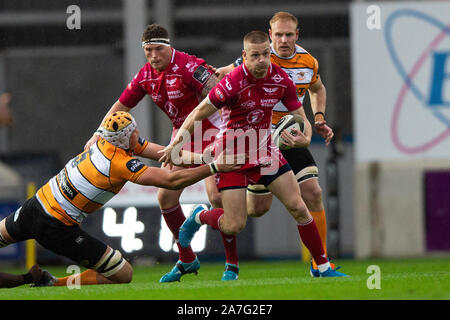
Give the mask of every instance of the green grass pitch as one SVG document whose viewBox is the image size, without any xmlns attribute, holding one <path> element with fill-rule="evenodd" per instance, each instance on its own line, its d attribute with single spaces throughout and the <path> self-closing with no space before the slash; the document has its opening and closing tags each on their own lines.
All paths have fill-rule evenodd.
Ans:
<svg viewBox="0 0 450 320">
<path fill-rule="evenodd" d="M 157 282 L 162 275 L 172 268 L 173 264 L 157 264 L 151 267 L 135 266 L 133 282 L 125 285 L 109 285 L 83 286 L 79 289 L 70 290 L 66 287 L 30 288 L 26 286 L 9 289 L 0 289 L 0 300 L 152 300 L 342 300 L 450 300 L 450 258 L 420 258 L 422 259 L 370 260 L 339 260 L 334 262 L 342 266 L 340 270 L 352 276 L 344 278 L 311 278 L 308 265 L 300 261 L 260 261 L 256 262 L 244 261 L 240 263 L 240 277 L 238 281 L 224 282 L 220 280 L 223 270 L 223 263 L 202 263 L 198 276 L 191 274 L 183 276 L 182 282 L 163 284 Z M 379 288 L 368 289 L 368 284 L 376 285 L 372 272 L 368 273 L 368 268 L 371 264 L 379 267 Z M 66 267 L 43 267 L 57 276 L 67 276 Z M 3 272 L 25 273 L 25 268 L 2 268 Z"/>
</svg>

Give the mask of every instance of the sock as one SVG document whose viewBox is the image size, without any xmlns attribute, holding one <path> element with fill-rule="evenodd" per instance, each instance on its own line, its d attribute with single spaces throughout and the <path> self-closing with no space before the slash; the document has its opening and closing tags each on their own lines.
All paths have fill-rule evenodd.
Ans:
<svg viewBox="0 0 450 320">
<path fill-rule="evenodd" d="M 327 255 L 327 247 L 326 243 L 327 235 L 327 228 L 325 211 L 323 210 L 321 211 L 312 211 L 310 212 L 316 224 L 321 240 L 325 254 Z M 312 260 L 313 268 L 317 270 L 317 265 L 314 259 Z"/>
<path fill-rule="evenodd" d="M 238 261 L 237 246 L 236 235 L 228 235 L 220 231 L 222 238 L 225 250 L 226 259 L 226 263 L 232 264 L 236 266 L 238 266 Z"/>
<path fill-rule="evenodd" d="M 98 284 L 97 277 L 98 273 L 95 270 L 89 269 L 77 275 L 80 279 L 80 285 L 93 285 Z M 72 277 L 71 281 L 75 281 L 73 279 L 74 275 L 65 277 L 61 278 L 58 278 L 56 284 L 55 282 L 54 286 L 67 286 L 67 282 L 70 276 L 71 277 Z"/>
<path fill-rule="evenodd" d="M 217 208 L 215 209 L 202 211 L 198 216 L 197 223 L 198 221 L 202 224 L 206 224 L 210 226 L 214 229 L 219 230 L 223 241 L 225 252 L 226 258 L 226 262 L 234 265 L 238 266 L 238 261 L 237 246 L 236 235 L 229 235 L 222 232 L 219 227 L 219 220 L 225 211 L 221 208 Z"/>
<path fill-rule="evenodd" d="M 215 209 L 202 211 L 198 216 L 198 220 L 203 224 L 206 224 L 210 226 L 214 229 L 219 230 L 219 218 L 223 215 L 224 211 L 222 208 L 217 208 Z"/>
<path fill-rule="evenodd" d="M 179 230 L 181 226 L 186 219 L 184 215 L 180 204 L 179 204 L 174 207 L 166 209 L 161 209 L 162 215 L 168 227 L 172 233 L 177 245 L 179 252 L 179 260 L 185 263 L 190 263 L 196 258 L 196 254 L 195 254 L 190 246 L 186 248 L 181 247 L 178 242 L 178 238 Z"/>
<path fill-rule="evenodd" d="M 302 225 L 298 224 L 297 227 L 302 241 L 308 249 L 314 259 L 318 265 L 329 263 L 324 251 L 318 230 L 314 220 L 312 217 L 310 221 Z"/>
</svg>

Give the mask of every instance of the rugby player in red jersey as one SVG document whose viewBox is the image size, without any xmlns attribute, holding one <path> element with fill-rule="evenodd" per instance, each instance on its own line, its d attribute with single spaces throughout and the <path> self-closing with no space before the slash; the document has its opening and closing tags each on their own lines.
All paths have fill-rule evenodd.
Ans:
<svg viewBox="0 0 450 320">
<path fill-rule="evenodd" d="M 302 103 L 308 90 L 311 107 L 314 117 L 314 125 L 316 132 L 324 138 L 327 146 L 334 135 L 333 131 L 327 124 L 325 117 L 327 96 L 325 87 L 319 74 L 319 65 L 317 59 L 297 43 L 299 38 L 298 19 L 290 13 L 281 11 L 274 14 L 270 20 L 269 34 L 271 39 L 271 62 L 283 68 L 293 81 L 297 89 L 297 95 Z M 317 225 L 326 254 L 327 252 L 327 226 L 325 210 L 322 198 L 322 190 L 319 183 L 319 171 L 315 160 L 308 148 L 290 148 L 281 152 L 290 165 L 296 177 L 300 187 L 302 197 Z M 272 203 L 272 195 L 264 186 L 251 184 L 247 189 L 247 205 L 249 216 L 260 217 L 270 210 Z M 280 119 L 289 112 L 280 102 L 273 108 L 272 127 L 274 128 Z M 242 55 L 233 64 L 217 69 L 216 73 L 220 79 L 235 67 L 242 64 Z M 310 272 L 313 277 L 320 277 L 316 262 L 312 258 Z M 288 146 L 294 146 L 296 137 L 289 134 L 289 140 L 285 140 Z M 331 263 L 332 269 L 337 267 Z"/>
<path fill-rule="evenodd" d="M 173 125 L 172 138 L 176 134 L 178 129 L 189 114 L 208 93 L 213 86 L 218 82 L 213 70 L 209 68 L 204 60 L 177 50 L 171 46 L 167 30 L 160 25 L 152 24 L 147 27 L 142 36 L 142 45 L 148 61 L 140 70 L 108 112 L 106 116 L 118 111 L 130 111 L 147 93 L 159 108 L 169 117 Z M 183 190 L 169 190 L 161 188 L 158 191 L 158 200 L 161 212 L 176 241 L 178 237 L 179 228 L 185 219 L 179 200 Z M 204 148 L 212 142 L 219 131 L 220 116 L 218 113 L 204 119 L 201 123 L 200 132 L 192 135 L 190 144 L 186 146 L 188 151 L 202 152 Z M 174 268 L 162 277 L 160 281 L 165 282 L 179 281 L 181 276 L 186 273 L 196 272 L 200 266 L 198 259 L 190 246 L 186 248 L 179 246 L 177 241 L 179 252 L 179 260 Z M 214 177 L 204 179 L 208 196 L 213 207 L 221 207 L 220 200 L 220 195 L 217 190 Z M 85 149 L 89 148 L 99 137 L 95 134 L 86 144 Z M 164 168 L 173 171 L 184 169 L 179 167 Z M 194 137 L 200 137 L 200 141 L 194 141 Z"/>
<path fill-rule="evenodd" d="M 240 169 L 232 173 L 216 173 L 217 186 L 221 194 L 223 209 L 204 210 L 201 206 L 195 207 L 180 229 L 179 242 L 182 247 L 187 247 L 202 224 L 207 224 L 225 234 L 234 237 L 245 227 L 247 217 L 246 196 L 246 189 L 249 183 L 257 183 L 265 185 L 283 204 L 296 221 L 300 237 L 318 264 L 320 276 L 325 277 L 345 276 L 345 274 L 333 270 L 325 254 L 315 222 L 301 196 L 299 186 L 289 165 L 277 147 L 272 145 L 270 132 L 273 106 L 281 101 L 291 114 L 302 116 L 305 121 L 305 134 L 298 132 L 295 147 L 305 147 L 309 145 L 312 132 L 311 126 L 305 115 L 301 102 L 297 98 L 296 89 L 292 81 L 282 69 L 270 61 L 270 44 L 268 35 L 260 31 L 253 31 L 244 36 L 243 64 L 228 74 L 212 89 L 207 98 L 202 101 L 187 118 L 172 142 L 162 152 L 161 162 L 172 163 L 178 154 L 178 149 L 184 144 L 182 136 L 193 132 L 196 121 L 201 121 L 221 109 L 224 127 L 220 137 L 215 142 L 215 150 L 219 151 L 231 147 L 234 155 L 244 145 L 249 158 Z M 234 249 L 225 247 L 227 259 L 222 280 L 237 280 L 239 270 L 236 246 L 234 246 L 235 252 L 226 251 Z M 281 137 L 286 138 L 288 133 L 282 132 Z"/>
</svg>

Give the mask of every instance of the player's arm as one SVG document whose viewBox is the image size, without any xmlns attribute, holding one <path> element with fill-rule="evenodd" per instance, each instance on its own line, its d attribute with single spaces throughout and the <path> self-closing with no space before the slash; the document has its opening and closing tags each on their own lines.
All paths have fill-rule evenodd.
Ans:
<svg viewBox="0 0 450 320">
<path fill-rule="evenodd" d="M 328 145 L 334 135 L 333 131 L 327 124 L 325 120 L 326 102 L 326 89 L 320 78 L 318 76 L 318 80 L 310 86 L 309 91 L 311 107 L 314 115 L 314 125 L 316 130 L 325 140 L 326 145 Z"/>
<path fill-rule="evenodd" d="M 216 69 L 215 74 L 218 79 L 221 80 L 223 77 L 234 69 L 234 65 L 233 63 L 226 66 Z"/>
<path fill-rule="evenodd" d="M 130 108 L 124 105 L 118 100 L 117 100 L 106 114 L 102 120 L 100 124 L 103 123 L 106 118 L 115 112 L 122 111 L 129 112 Z M 84 147 L 84 151 L 90 148 L 94 143 L 96 143 L 100 136 L 98 132 L 95 132 L 91 138 L 87 141 Z"/>
<path fill-rule="evenodd" d="M 241 158 L 235 156 L 234 161 L 225 161 L 223 151 L 219 156 L 217 160 L 207 165 L 203 165 L 199 167 L 176 171 L 168 171 L 160 168 L 152 167 L 148 167 L 135 182 L 142 185 L 153 186 L 174 190 L 184 188 L 197 182 L 211 175 L 221 172 L 228 172 L 240 168 L 243 162 Z"/>
<path fill-rule="evenodd" d="M 308 90 L 310 97 L 310 101 L 312 110 L 314 114 L 320 113 L 325 116 L 326 106 L 326 89 L 320 77 L 318 77 L 317 81 L 312 84 L 309 88 Z"/>
<path fill-rule="evenodd" d="M 176 159 L 178 156 L 181 149 L 186 142 L 187 138 L 193 134 L 194 128 L 196 121 L 201 121 L 207 118 L 211 115 L 218 111 L 218 110 L 210 101 L 207 96 L 187 117 L 178 131 L 172 143 L 160 152 L 162 155 L 159 161 L 164 163 L 164 165 L 168 164 L 173 163 L 172 159 Z"/>
<path fill-rule="evenodd" d="M 159 152 L 165 148 L 164 146 L 149 142 L 145 148 L 138 156 L 146 158 L 157 161 L 160 159 L 161 155 Z M 190 166 L 193 164 L 202 164 L 202 154 L 198 153 L 190 152 L 182 149 L 180 161 L 181 162 L 180 166 Z"/>
<path fill-rule="evenodd" d="M 209 93 L 214 86 L 219 82 L 219 78 L 214 74 L 212 74 L 207 81 L 204 86 L 202 90 L 201 95 L 203 99 L 206 98 Z"/>
</svg>

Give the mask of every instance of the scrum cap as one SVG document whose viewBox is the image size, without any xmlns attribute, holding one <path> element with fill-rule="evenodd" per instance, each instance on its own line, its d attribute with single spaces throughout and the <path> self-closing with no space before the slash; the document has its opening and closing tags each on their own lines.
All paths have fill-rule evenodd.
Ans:
<svg viewBox="0 0 450 320">
<path fill-rule="evenodd" d="M 127 112 L 120 111 L 112 114 L 106 118 L 99 129 L 101 137 L 115 146 L 124 149 L 129 149 L 130 138 L 137 126 L 135 119 Z"/>
</svg>

